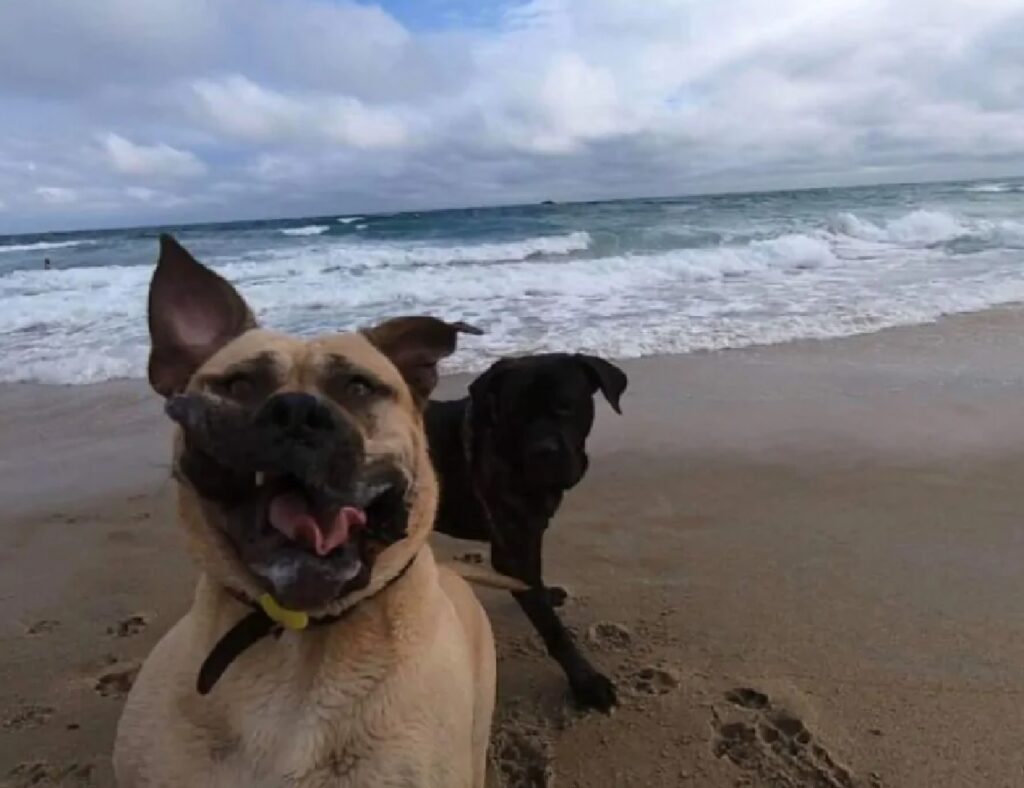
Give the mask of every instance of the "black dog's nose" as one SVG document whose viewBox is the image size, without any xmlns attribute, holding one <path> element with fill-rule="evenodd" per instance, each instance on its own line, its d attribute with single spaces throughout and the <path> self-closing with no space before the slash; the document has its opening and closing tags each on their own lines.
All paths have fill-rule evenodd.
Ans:
<svg viewBox="0 0 1024 788">
<path fill-rule="evenodd" d="M 561 448 L 556 438 L 549 437 L 542 440 L 537 441 L 530 445 L 529 453 L 532 458 L 539 459 L 546 459 L 551 458 L 559 454 Z"/>
<path fill-rule="evenodd" d="M 311 394 L 298 392 L 288 392 L 275 395 L 266 402 L 257 416 L 257 420 L 271 425 L 289 433 L 329 432 L 335 429 L 336 425 L 334 417 L 327 405 Z"/>
</svg>

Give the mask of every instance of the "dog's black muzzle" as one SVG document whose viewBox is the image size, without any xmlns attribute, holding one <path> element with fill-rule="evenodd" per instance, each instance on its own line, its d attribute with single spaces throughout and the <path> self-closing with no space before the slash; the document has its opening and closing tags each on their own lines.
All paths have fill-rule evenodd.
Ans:
<svg viewBox="0 0 1024 788">
<path fill-rule="evenodd" d="M 201 394 L 187 394 L 170 398 L 165 411 L 183 429 L 185 445 L 179 461 L 179 470 L 202 497 L 228 506 L 252 494 L 258 473 L 291 478 L 307 489 L 325 497 L 346 500 L 352 497 L 351 483 L 358 475 L 364 461 L 363 441 L 357 430 L 337 410 L 314 395 L 300 392 L 288 392 L 274 395 L 255 411 Z"/>
</svg>

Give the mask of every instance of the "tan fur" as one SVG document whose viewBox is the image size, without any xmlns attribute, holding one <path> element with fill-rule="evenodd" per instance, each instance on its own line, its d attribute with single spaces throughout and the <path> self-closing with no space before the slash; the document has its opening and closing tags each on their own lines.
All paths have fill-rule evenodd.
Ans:
<svg viewBox="0 0 1024 788">
<path fill-rule="evenodd" d="M 441 567 L 451 571 L 468 583 L 494 589 L 521 592 L 529 590 L 530 586 L 522 581 L 500 573 L 488 567 L 482 565 L 468 564 L 456 561 L 442 563 Z"/>
<path fill-rule="evenodd" d="M 157 645 L 143 667 L 127 701 L 118 729 L 114 760 L 118 783 L 124 788 L 163 786 L 178 788 L 289 788 L 419 786 L 438 788 L 482 788 L 495 688 L 495 655 L 490 625 L 476 597 L 455 571 L 437 565 L 428 544 L 438 493 L 417 405 L 396 368 L 361 334 L 338 335 L 305 341 L 252 329 L 214 354 L 193 377 L 189 388 L 202 390 L 212 378 L 242 360 L 270 353 L 279 369 L 282 390 L 320 392 L 322 371 L 332 356 L 341 356 L 392 386 L 400 396 L 358 416 L 368 454 L 395 457 L 414 483 L 408 537 L 388 548 L 377 558 L 369 587 L 313 614 L 322 615 L 355 606 L 348 615 L 334 624 L 262 640 L 235 660 L 209 695 L 202 697 L 194 689 L 199 666 L 220 638 L 251 610 L 224 592 L 225 585 L 254 597 L 262 591 L 222 534 L 218 508 L 199 499 L 187 485 L 179 486 L 179 519 L 203 573 L 190 610 Z M 401 579 L 377 593 L 415 555 L 415 561 Z"/>
</svg>

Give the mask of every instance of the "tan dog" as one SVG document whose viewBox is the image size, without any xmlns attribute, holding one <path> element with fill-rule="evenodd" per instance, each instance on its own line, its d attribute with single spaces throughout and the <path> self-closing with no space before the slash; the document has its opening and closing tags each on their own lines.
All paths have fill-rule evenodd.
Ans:
<svg viewBox="0 0 1024 788">
<path fill-rule="evenodd" d="M 495 653 L 489 622 L 471 590 L 452 570 L 437 566 L 428 543 L 438 496 L 420 413 L 437 378 L 436 362 L 453 351 L 459 326 L 428 318 L 402 318 L 363 332 L 302 340 L 257 329 L 250 309 L 230 284 L 197 262 L 167 235 L 150 291 L 151 383 L 168 401 L 168 414 L 181 425 L 175 448 L 180 520 L 202 573 L 191 609 L 156 646 L 137 677 L 119 725 L 113 761 L 119 785 L 185 788 L 312 788 L 316 786 L 428 786 L 454 788 L 484 785 L 486 754 L 495 693 Z"/>
</svg>

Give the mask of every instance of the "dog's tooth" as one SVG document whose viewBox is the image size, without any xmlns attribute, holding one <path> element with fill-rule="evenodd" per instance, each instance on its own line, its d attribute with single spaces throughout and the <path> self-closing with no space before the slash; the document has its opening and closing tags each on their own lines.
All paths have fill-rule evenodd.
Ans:
<svg viewBox="0 0 1024 788">
<path fill-rule="evenodd" d="M 265 482 L 265 472 L 256 472 L 255 477 L 255 483 L 257 487 L 262 487 Z"/>
</svg>

